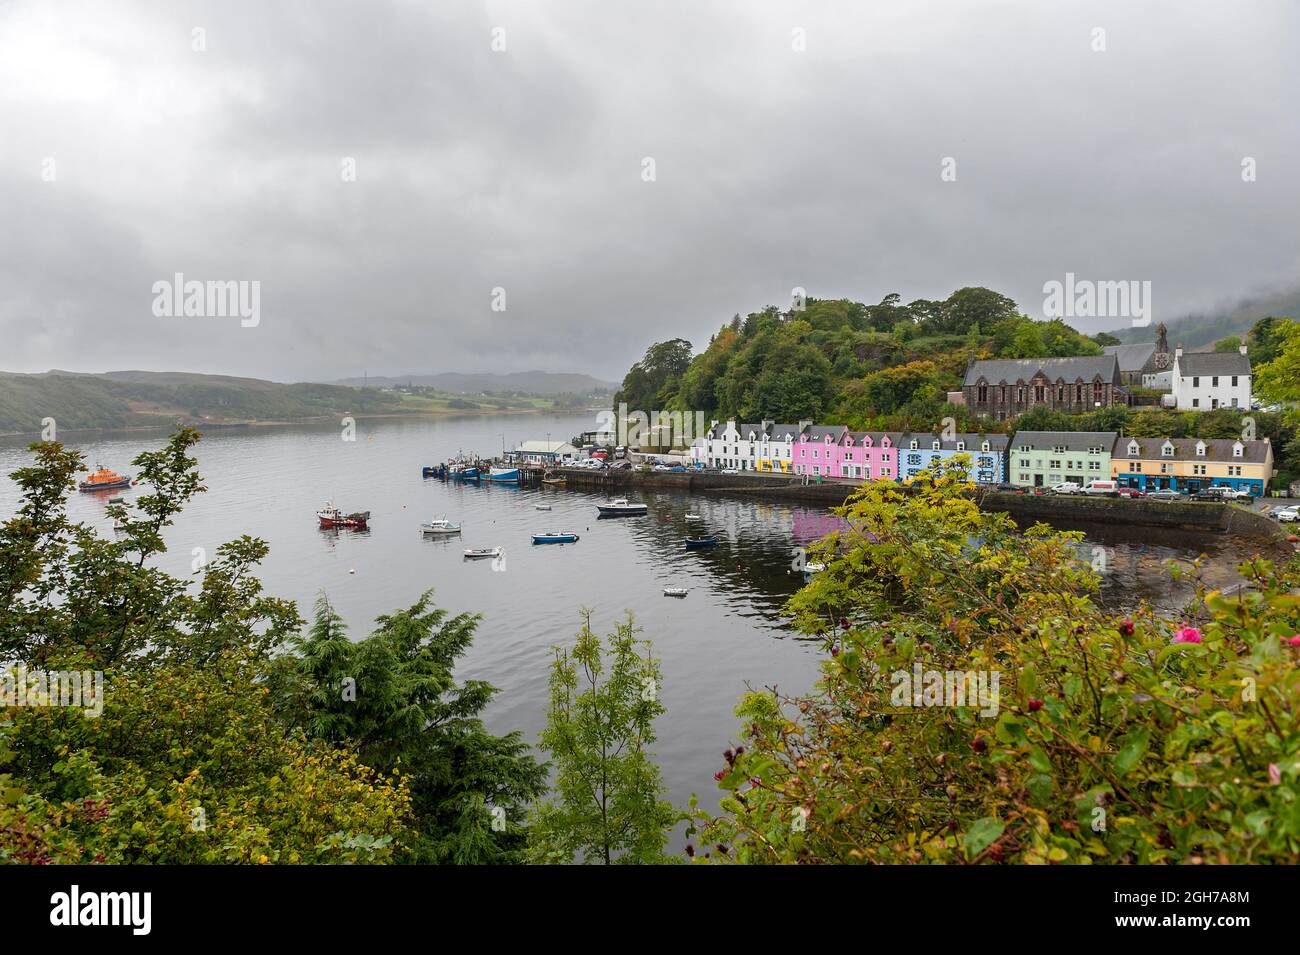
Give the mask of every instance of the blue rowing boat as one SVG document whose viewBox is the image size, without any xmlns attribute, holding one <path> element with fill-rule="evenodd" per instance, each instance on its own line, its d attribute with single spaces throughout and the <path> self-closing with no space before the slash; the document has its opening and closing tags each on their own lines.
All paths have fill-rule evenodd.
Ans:
<svg viewBox="0 0 1300 955">
<path fill-rule="evenodd" d="M 532 536 L 532 540 L 533 544 L 560 544 L 573 543 L 579 541 L 579 535 L 571 533 L 565 533 L 548 532 L 541 534 Z"/>
<path fill-rule="evenodd" d="M 708 548 L 716 545 L 718 541 L 716 536 L 709 536 L 700 538 L 687 538 L 685 541 L 685 549 L 690 550 Z"/>
</svg>

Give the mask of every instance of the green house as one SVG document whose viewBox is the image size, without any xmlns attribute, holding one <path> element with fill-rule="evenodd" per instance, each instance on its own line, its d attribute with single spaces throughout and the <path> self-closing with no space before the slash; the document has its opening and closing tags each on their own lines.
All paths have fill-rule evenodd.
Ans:
<svg viewBox="0 0 1300 955">
<path fill-rule="evenodd" d="M 1007 472 L 1010 482 L 1021 487 L 1046 487 L 1065 482 L 1073 482 L 1083 486 L 1092 480 L 1111 480 L 1111 458 L 1118 432 L 1062 432 L 1022 431 L 1016 433 L 1009 447 Z"/>
</svg>

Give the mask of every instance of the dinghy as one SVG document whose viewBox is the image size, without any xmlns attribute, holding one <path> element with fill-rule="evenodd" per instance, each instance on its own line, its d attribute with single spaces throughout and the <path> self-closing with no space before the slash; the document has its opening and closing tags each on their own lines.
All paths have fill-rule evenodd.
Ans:
<svg viewBox="0 0 1300 955">
<path fill-rule="evenodd" d="M 573 543 L 579 541 L 579 535 L 572 533 L 547 532 L 542 534 L 532 536 L 532 540 L 533 544 L 560 544 Z"/>
<path fill-rule="evenodd" d="M 716 536 L 707 536 L 709 537 L 691 538 L 687 538 L 685 542 L 685 548 L 688 550 L 701 549 L 715 546 L 718 542 Z"/>
<path fill-rule="evenodd" d="M 464 551 L 464 557 L 468 559 L 493 558 L 500 557 L 503 548 L 497 547 L 491 548 L 469 548 Z"/>
<path fill-rule="evenodd" d="M 671 586 L 662 588 L 665 596 L 678 597 L 686 597 L 688 590 L 684 587 Z"/>
<path fill-rule="evenodd" d="M 553 507 L 549 504 L 535 504 L 534 506 L 536 510 L 543 511 L 550 511 Z"/>
</svg>

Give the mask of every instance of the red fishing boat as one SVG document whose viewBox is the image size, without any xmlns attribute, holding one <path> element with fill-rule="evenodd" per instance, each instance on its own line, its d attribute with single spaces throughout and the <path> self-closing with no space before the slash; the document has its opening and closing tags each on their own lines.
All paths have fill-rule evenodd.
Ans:
<svg viewBox="0 0 1300 955">
<path fill-rule="evenodd" d="M 330 501 L 316 513 L 321 528 L 366 528 L 370 514 L 369 511 L 362 512 L 344 513 Z"/>
<path fill-rule="evenodd" d="M 110 469 L 100 466 L 97 470 L 89 475 L 87 479 L 79 483 L 79 490 L 85 492 L 115 490 L 129 488 L 131 484 L 131 477 L 120 475 Z"/>
</svg>

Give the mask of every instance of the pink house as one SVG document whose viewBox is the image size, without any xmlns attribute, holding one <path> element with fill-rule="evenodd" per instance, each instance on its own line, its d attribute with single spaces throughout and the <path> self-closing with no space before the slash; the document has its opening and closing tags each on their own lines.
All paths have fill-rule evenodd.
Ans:
<svg viewBox="0 0 1300 955">
<path fill-rule="evenodd" d="M 792 452 L 793 472 L 813 477 L 839 477 L 840 443 L 848 432 L 845 425 L 828 426 L 810 425 L 802 431 L 794 441 Z"/>
<path fill-rule="evenodd" d="M 897 453 L 894 447 L 896 437 L 887 433 L 851 432 L 842 426 L 812 426 L 804 430 L 795 441 L 792 456 L 794 473 L 818 477 L 858 480 L 896 480 L 898 473 Z"/>
<path fill-rule="evenodd" d="M 834 476 L 859 480 L 896 480 L 898 474 L 897 453 L 894 448 L 894 439 L 889 433 L 847 432 L 838 444 L 839 455 L 834 465 Z"/>
</svg>

